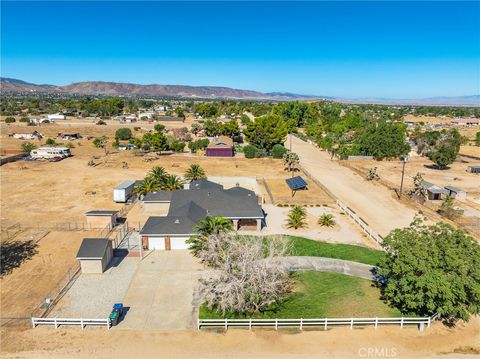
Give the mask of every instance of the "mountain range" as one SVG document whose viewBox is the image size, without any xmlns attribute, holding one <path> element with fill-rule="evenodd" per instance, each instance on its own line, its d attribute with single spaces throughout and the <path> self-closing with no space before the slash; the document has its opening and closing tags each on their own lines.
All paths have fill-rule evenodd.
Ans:
<svg viewBox="0 0 480 359">
<path fill-rule="evenodd" d="M 265 93 L 257 91 L 214 86 L 196 86 L 151 84 L 147 85 L 128 83 L 93 81 L 79 82 L 63 86 L 44 84 L 35 84 L 16 79 L 0 77 L 0 94 L 20 94 L 24 95 L 33 94 L 83 95 L 102 96 L 135 96 L 201 98 L 217 99 L 222 98 L 264 100 L 307 100 L 326 99 L 339 102 L 350 103 L 362 103 L 404 105 L 437 105 L 480 106 L 480 95 L 452 97 L 436 97 L 417 99 L 362 98 L 339 98 L 335 97 L 306 95 L 284 92 L 275 92 Z"/>
</svg>

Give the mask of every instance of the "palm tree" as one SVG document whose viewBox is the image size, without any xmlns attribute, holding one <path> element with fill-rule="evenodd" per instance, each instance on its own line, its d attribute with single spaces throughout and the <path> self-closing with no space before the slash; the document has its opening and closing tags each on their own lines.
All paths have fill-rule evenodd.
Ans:
<svg viewBox="0 0 480 359">
<path fill-rule="evenodd" d="M 166 171 L 163 167 L 159 166 L 154 166 L 149 172 L 147 176 L 153 178 L 156 183 L 161 184 L 167 175 L 168 175 Z"/>
<path fill-rule="evenodd" d="M 208 237 L 210 235 L 217 235 L 221 233 L 225 233 L 233 230 L 233 223 L 229 219 L 222 217 L 213 216 L 209 216 L 204 219 L 197 222 L 197 223 L 193 228 L 194 230 L 204 237 Z"/>
<path fill-rule="evenodd" d="M 295 229 L 302 228 L 306 226 L 306 211 L 304 207 L 296 205 L 289 211 L 287 221 L 287 227 Z"/>
<path fill-rule="evenodd" d="M 202 179 L 206 178 L 206 176 L 205 172 L 201 166 L 197 164 L 191 164 L 189 168 L 186 172 L 184 178 L 185 176 L 185 179 L 190 181 Z"/>
<path fill-rule="evenodd" d="M 171 191 L 182 188 L 184 184 L 184 182 L 181 178 L 176 175 L 170 174 L 172 175 L 167 175 L 165 176 L 160 184 L 160 188 L 163 190 L 167 191 Z"/>
<path fill-rule="evenodd" d="M 158 184 L 153 177 L 146 177 L 137 188 L 134 189 L 134 192 L 139 195 L 144 195 L 149 192 L 153 192 L 159 190 L 160 188 L 159 182 Z"/>
<path fill-rule="evenodd" d="M 319 218 L 318 222 L 321 226 L 325 226 L 330 227 L 334 226 L 336 223 L 335 219 L 332 214 L 323 213 Z"/>
</svg>

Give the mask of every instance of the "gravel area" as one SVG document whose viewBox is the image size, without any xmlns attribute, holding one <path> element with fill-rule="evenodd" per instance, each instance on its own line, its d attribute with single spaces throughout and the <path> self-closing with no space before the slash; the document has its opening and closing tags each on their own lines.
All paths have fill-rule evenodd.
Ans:
<svg viewBox="0 0 480 359">
<path fill-rule="evenodd" d="M 125 296 L 138 266 L 140 259 L 127 257 L 121 258 L 115 257 L 110 268 L 102 274 L 81 274 L 77 279 L 69 290 L 50 314 L 49 317 L 72 317 L 95 318 L 107 318 L 114 303 L 123 302 Z"/>
</svg>

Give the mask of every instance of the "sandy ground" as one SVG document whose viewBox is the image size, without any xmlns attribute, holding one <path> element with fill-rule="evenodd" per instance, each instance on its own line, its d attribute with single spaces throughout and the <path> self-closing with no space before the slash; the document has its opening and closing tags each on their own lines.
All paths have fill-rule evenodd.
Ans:
<svg viewBox="0 0 480 359">
<path fill-rule="evenodd" d="M 281 205 L 290 204 L 317 205 L 322 205 L 326 204 L 331 206 L 335 205 L 333 200 L 318 186 L 313 182 L 308 180 L 308 178 L 301 172 L 294 175 L 301 175 L 308 184 L 308 190 L 297 190 L 292 198 L 292 193 L 285 180 L 286 179 L 267 179 L 266 182 L 274 199 L 275 204 L 283 204 Z"/>
<path fill-rule="evenodd" d="M 95 236 L 98 232 L 77 232 L 51 232 L 39 241 L 37 249 L 38 253 L 23 263 L 11 273 L 0 279 L 1 291 L 1 318 L 20 317 L 29 317 L 34 309 L 38 307 L 58 285 L 65 277 L 70 269 L 76 262 L 75 256 L 83 238 Z"/>
<path fill-rule="evenodd" d="M 25 330 L 2 330 L 2 356 L 8 358 L 139 358 L 308 358 L 356 358 L 375 357 L 418 358 L 477 358 L 480 351 L 480 321 L 478 317 L 465 324 L 460 324 L 454 330 L 437 323 L 422 333 L 415 328 L 386 327 L 357 329 L 338 328 L 326 331 L 290 331 L 258 330 L 250 331 L 241 329 L 213 332 L 180 331 L 172 332 L 135 331 L 114 329 L 109 331 L 102 328 L 80 329 L 55 329 L 43 327 Z"/>
<path fill-rule="evenodd" d="M 393 193 L 387 189 L 367 181 L 354 172 L 338 164 L 337 161 L 331 161 L 329 155 L 325 152 L 293 136 L 292 143 L 293 145 L 292 150 L 300 156 L 300 161 L 302 165 L 337 197 L 351 208 L 365 220 L 373 230 L 383 236 L 387 234 L 393 229 L 408 226 L 414 217 L 415 211 L 398 202 L 392 197 Z"/>
</svg>

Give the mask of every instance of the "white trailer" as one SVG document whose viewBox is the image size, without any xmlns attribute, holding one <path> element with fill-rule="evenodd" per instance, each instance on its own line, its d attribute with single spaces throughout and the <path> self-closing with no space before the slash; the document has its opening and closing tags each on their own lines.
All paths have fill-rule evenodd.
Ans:
<svg viewBox="0 0 480 359">
<path fill-rule="evenodd" d="M 130 180 L 122 183 L 115 187 L 113 191 L 113 200 L 118 203 L 125 203 L 131 195 L 134 188 L 135 182 Z"/>
<path fill-rule="evenodd" d="M 42 147 L 35 149 L 30 152 L 30 156 L 34 159 L 50 159 L 58 157 L 63 158 L 69 157 L 71 155 L 69 149 L 65 147 Z"/>
<path fill-rule="evenodd" d="M 47 117 L 48 120 L 52 122 L 59 120 L 66 120 L 66 116 L 61 114 L 49 114 Z"/>
</svg>

